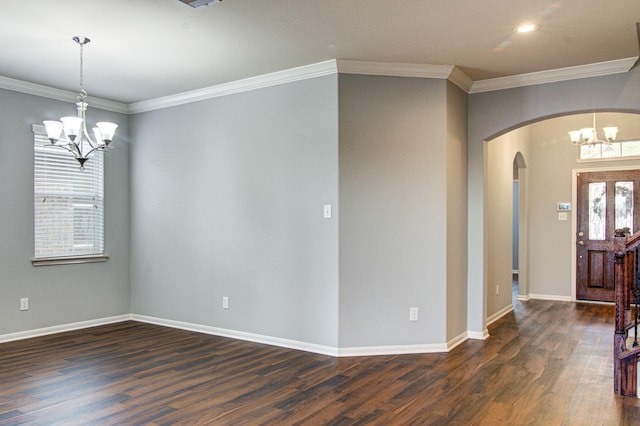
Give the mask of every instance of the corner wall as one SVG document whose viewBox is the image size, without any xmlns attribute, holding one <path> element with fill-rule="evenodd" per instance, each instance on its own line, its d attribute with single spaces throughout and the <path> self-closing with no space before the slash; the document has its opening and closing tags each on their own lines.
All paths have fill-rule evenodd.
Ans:
<svg viewBox="0 0 640 426">
<path fill-rule="evenodd" d="M 447 225 L 447 126 L 446 105 L 447 81 L 441 80 L 340 74 L 339 78 L 340 152 L 340 348 L 442 344 L 446 341 Z M 419 307 L 419 321 L 409 321 L 409 307 Z"/>
<path fill-rule="evenodd" d="M 450 82 L 446 84 L 446 126 L 447 130 L 446 145 L 446 195 L 447 199 L 446 214 L 446 252 L 447 272 L 446 289 L 447 295 L 446 338 L 447 342 L 466 334 L 467 328 L 467 291 L 466 287 L 467 273 L 467 136 L 467 121 L 468 107 L 467 94 Z"/>
<path fill-rule="evenodd" d="M 33 267 L 31 263 L 34 253 L 33 133 L 32 126 L 46 119 L 56 119 L 63 115 L 76 115 L 75 103 L 58 101 L 31 95 L 0 89 L 0 174 L 0 242 L 0 338 L 4 335 L 128 314 L 130 310 L 129 251 L 129 170 L 128 119 L 126 115 L 101 110 L 89 107 L 87 115 L 90 122 L 111 121 L 120 125 L 112 146 L 105 156 L 105 245 L 109 260 L 104 263 L 46 266 Z M 29 298 L 29 311 L 19 311 L 19 300 L 22 296 Z"/>
<path fill-rule="evenodd" d="M 338 347 L 338 180 L 337 75 L 330 75 L 138 114 L 131 116 L 132 161 L 132 312 L 137 315 L 211 327 L 221 330 L 276 338 L 333 348 Z M 324 204 L 333 204 L 334 218 L 323 219 Z M 229 310 L 222 307 L 222 296 L 229 297 Z"/>
</svg>

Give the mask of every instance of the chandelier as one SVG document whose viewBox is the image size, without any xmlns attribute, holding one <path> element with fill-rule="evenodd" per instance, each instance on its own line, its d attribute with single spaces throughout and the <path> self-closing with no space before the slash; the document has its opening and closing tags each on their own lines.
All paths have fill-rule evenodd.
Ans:
<svg viewBox="0 0 640 426">
<path fill-rule="evenodd" d="M 42 121 L 46 129 L 47 136 L 52 145 L 67 150 L 73 155 L 80 165 L 82 171 L 85 163 L 88 159 L 90 154 L 97 150 L 103 150 L 108 147 L 112 140 L 118 124 L 107 122 L 98 122 L 93 129 L 94 140 L 90 135 L 87 129 L 85 116 L 88 105 L 86 101 L 87 93 L 84 89 L 83 72 L 83 49 L 86 44 L 90 42 L 89 38 L 76 36 L 72 38 L 80 47 L 80 88 L 76 103 L 77 109 L 77 116 L 68 116 L 60 118 L 60 121 Z"/>
<path fill-rule="evenodd" d="M 616 137 L 618 131 L 618 127 L 603 127 L 604 136 L 606 140 L 601 140 L 598 138 L 595 113 L 593 113 L 593 127 L 583 128 L 569 132 L 570 138 L 575 146 L 605 144 L 611 144 Z"/>
</svg>

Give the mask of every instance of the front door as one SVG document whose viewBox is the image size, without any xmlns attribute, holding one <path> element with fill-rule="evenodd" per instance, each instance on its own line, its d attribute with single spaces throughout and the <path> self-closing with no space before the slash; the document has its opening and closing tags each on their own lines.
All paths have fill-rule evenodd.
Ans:
<svg viewBox="0 0 640 426">
<path fill-rule="evenodd" d="M 630 170 L 628 171 L 610 171 L 581 173 L 577 174 L 577 201 L 576 212 L 577 218 L 576 283 L 578 300 L 587 300 L 611 302 L 615 301 L 613 239 L 615 230 L 627 227 L 634 233 L 639 230 L 640 180 L 640 170 Z"/>
</svg>

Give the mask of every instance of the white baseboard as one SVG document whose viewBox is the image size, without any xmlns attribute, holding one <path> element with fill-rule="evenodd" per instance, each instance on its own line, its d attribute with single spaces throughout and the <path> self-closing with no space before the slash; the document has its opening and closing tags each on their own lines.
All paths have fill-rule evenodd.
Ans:
<svg viewBox="0 0 640 426">
<path fill-rule="evenodd" d="M 446 344 L 417 344 L 415 345 L 401 345 L 379 346 L 356 347 L 344 348 L 338 348 L 338 357 L 363 356 L 390 355 L 407 354 L 434 353 L 440 353 L 449 351 Z"/>
<path fill-rule="evenodd" d="M 492 315 L 487 318 L 487 326 L 490 325 L 514 310 L 513 304 L 509 304 L 509 305 Z"/>
<path fill-rule="evenodd" d="M 465 331 L 465 332 L 451 339 L 447 342 L 447 351 L 450 351 L 456 347 L 470 338 L 469 333 L 470 332 Z"/>
<path fill-rule="evenodd" d="M 239 331 L 204 325 L 165 319 L 135 314 L 132 314 L 132 319 L 136 321 L 159 325 L 174 328 L 241 340 L 299 350 L 333 356 L 339 356 L 337 348 L 333 347 L 269 336 L 243 332 Z"/>
<path fill-rule="evenodd" d="M 0 335 L 0 343 L 8 342 L 98 326 L 131 320 L 190 331 L 287 348 L 336 357 L 387 355 L 430 353 L 439 353 L 448 352 L 469 338 L 476 339 L 485 339 L 489 337 L 488 329 L 481 333 L 465 332 L 445 343 L 400 345 L 352 347 L 340 348 L 244 332 L 203 325 L 134 314 L 125 314 L 116 316 L 84 321 Z"/>
<path fill-rule="evenodd" d="M 490 336 L 488 329 L 486 329 L 481 332 L 473 331 L 467 331 L 467 333 L 470 339 L 479 340 L 485 340 L 489 338 Z"/>
<path fill-rule="evenodd" d="M 131 319 L 131 314 L 125 314 L 123 315 L 115 316 L 60 325 L 59 325 L 31 330 L 0 335 L 0 343 L 8 342 L 59 333 L 109 324 L 126 321 Z"/>
<path fill-rule="evenodd" d="M 527 296 L 531 299 L 545 300 L 556 301 L 571 302 L 573 301 L 571 297 L 571 296 L 550 295 L 540 294 L 536 294 L 532 293 Z"/>
<path fill-rule="evenodd" d="M 287 339 L 244 332 L 197 324 L 133 314 L 132 320 L 207 334 L 264 344 L 265 344 L 337 357 L 362 356 L 389 355 L 405 354 L 447 352 L 448 348 L 447 344 L 426 344 L 353 347 L 340 348 Z"/>
<path fill-rule="evenodd" d="M 517 300 L 522 301 L 526 301 L 530 300 L 530 296 L 528 295 L 518 295 L 517 298 Z"/>
</svg>

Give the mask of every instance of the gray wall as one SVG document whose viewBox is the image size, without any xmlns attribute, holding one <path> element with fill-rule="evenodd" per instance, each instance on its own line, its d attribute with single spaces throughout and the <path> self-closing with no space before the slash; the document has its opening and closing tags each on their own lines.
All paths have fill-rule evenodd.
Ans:
<svg viewBox="0 0 640 426">
<path fill-rule="evenodd" d="M 446 108 L 447 114 L 446 121 L 447 135 L 446 168 L 446 192 L 447 202 L 446 225 L 447 233 L 446 238 L 447 272 L 446 288 L 447 294 L 447 341 L 466 333 L 467 317 L 467 293 L 466 289 L 467 269 L 467 171 L 467 94 L 451 83 L 447 81 Z"/>
<path fill-rule="evenodd" d="M 468 329 L 473 332 L 485 331 L 487 314 L 484 294 L 487 281 L 487 242 L 484 229 L 486 203 L 484 141 L 491 139 L 500 134 L 524 124 L 544 118 L 568 113 L 600 109 L 640 111 L 640 67 L 628 73 L 590 78 L 483 93 L 472 94 L 469 98 L 469 164 L 468 173 L 469 191 L 468 212 L 469 233 L 468 308 Z"/>
<path fill-rule="evenodd" d="M 44 119 L 56 119 L 63 115 L 75 115 L 74 103 L 57 101 L 6 90 L 0 90 L 0 183 L 0 194 L 3 200 L 0 207 L 0 334 L 12 333 L 130 313 L 129 256 L 129 182 L 128 116 L 91 108 L 91 103 L 87 115 L 90 122 L 113 121 L 120 126 L 105 162 L 105 245 L 110 258 L 106 263 L 34 267 L 31 263 L 33 255 L 33 143 L 32 124 L 41 124 Z M 29 297 L 29 311 L 19 311 L 20 297 Z"/>
<path fill-rule="evenodd" d="M 513 243 L 512 234 L 513 194 L 513 162 L 517 153 L 522 154 L 529 167 L 530 128 L 522 127 L 489 142 L 486 149 L 487 161 L 487 202 L 486 206 L 487 218 L 487 292 L 487 316 L 490 317 L 512 305 L 512 275 Z"/>
<path fill-rule="evenodd" d="M 447 159 L 446 81 L 406 78 L 350 75 L 339 75 L 340 149 L 340 347 L 436 343 L 445 342 L 447 261 L 446 257 L 447 207 Z M 409 307 L 419 307 L 420 319 L 416 322 L 409 322 Z"/>
<path fill-rule="evenodd" d="M 337 75 L 331 75 L 139 114 L 131 117 L 132 163 L 132 313 L 335 347 L 338 343 L 338 127 Z M 333 204 L 334 219 L 323 219 L 323 204 Z M 222 296 L 230 297 L 230 310 L 222 310 Z"/>
</svg>

